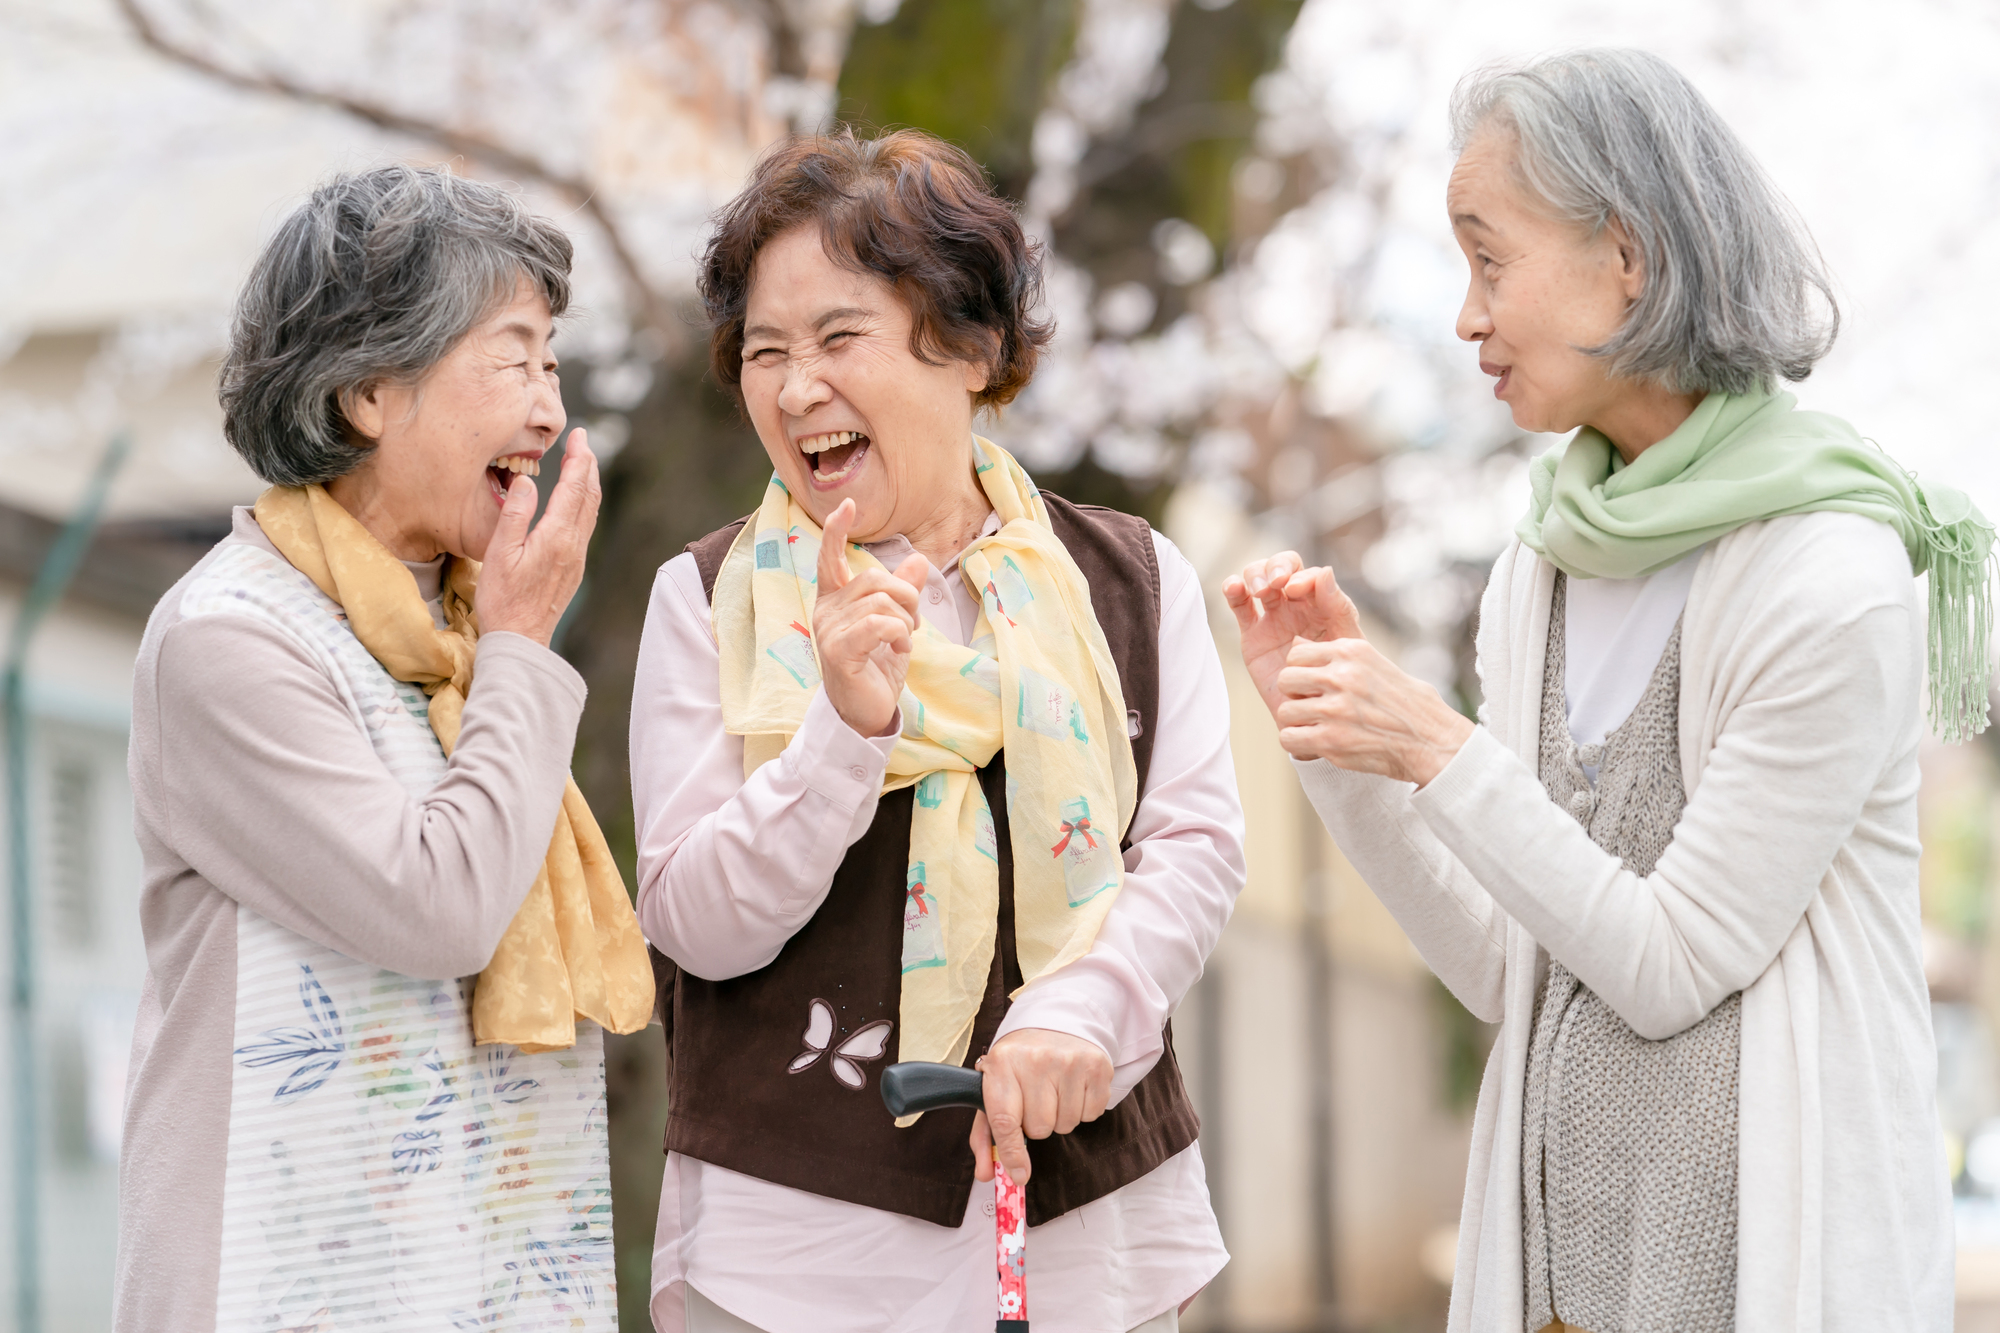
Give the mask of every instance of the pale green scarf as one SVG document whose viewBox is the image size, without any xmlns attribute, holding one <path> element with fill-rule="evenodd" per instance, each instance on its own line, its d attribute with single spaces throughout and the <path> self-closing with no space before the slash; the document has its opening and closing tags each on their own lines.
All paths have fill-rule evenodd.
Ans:
<svg viewBox="0 0 2000 1333">
<path fill-rule="evenodd" d="M 1530 467 L 1533 502 L 1515 531 L 1525 545 L 1573 577 L 1631 578 L 1655 572 L 1719 536 L 1754 521 L 1819 510 L 1855 513 L 1890 525 L 1901 536 L 1916 573 L 1929 575 L 1928 657 L 1931 724 L 1946 742 L 1960 741 L 1986 728 L 1991 618 L 1990 581 L 1994 528 L 1963 493 L 1942 485 L 1923 486 L 1844 421 L 1824 414 L 1798 411 L 1792 394 L 1755 392 L 1743 395 L 1710 393 L 1681 426 L 1625 467 L 1607 437 L 1586 426 L 1564 447 L 1542 455 Z"/>
</svg>

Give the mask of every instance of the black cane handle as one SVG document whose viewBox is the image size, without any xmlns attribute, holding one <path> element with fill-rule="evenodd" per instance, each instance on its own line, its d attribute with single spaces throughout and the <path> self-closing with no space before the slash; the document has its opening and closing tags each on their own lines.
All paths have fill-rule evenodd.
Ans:
<svg viewBox="0 0 2000 1333">
<path fill-rule="evenodd" d="M 979 1071 L 947 1064 L 926 1062 L 905 1062 L 887 1066 L 880 1076 L 880 1090 L 885 1106 L 896 1117 L 955 1107 L 983 1109 L 983 1076 Z"/>
</svg>

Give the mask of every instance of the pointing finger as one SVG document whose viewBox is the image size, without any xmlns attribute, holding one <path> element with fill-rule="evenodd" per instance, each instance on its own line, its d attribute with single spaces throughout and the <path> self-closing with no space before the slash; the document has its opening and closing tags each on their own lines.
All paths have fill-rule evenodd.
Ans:
<svg viewBox="0 0 2000 1333">
<path fill-rule="evenodd" d="M 841 501 L 823 526 L 821 544 L 818 556 L 818 589 L 822 594 L 844 588 L 851 578 L 847 558 L 847 541 L 857 507 L 852 498 Z"/>
</svg>

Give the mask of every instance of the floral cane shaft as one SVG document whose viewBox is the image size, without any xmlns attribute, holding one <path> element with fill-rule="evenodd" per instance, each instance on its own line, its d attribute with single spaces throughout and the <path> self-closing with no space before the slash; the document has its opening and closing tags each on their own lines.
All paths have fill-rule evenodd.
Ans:
<svg viewBox="0 0 2000 1333">
<path fill-rule="evenodd" d="M 1000 1162 L 996 1150 L 994 1183 L 996 1215 L 997 1314 L 1000 1329 L 1027 1329 L 1025 1289 L 1025 1197 L 1022 1185 L 1014 1181 Z"/>
</svg>

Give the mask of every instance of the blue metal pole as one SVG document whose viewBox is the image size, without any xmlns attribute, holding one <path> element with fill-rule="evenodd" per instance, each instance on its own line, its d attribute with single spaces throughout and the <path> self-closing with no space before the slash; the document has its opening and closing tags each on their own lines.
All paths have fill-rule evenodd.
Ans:
<svg viewBox="0 0 2000 1333">
<path fill-rule="evenodd" d="M 34 988 L 26 710 L 24 671 L 29 644 L 44 618 L 64 594 L 93 538 L 111 482 L 129 453 L 130 435 L 122 431 L 111 439 L 79 506 L 46 555 L 13 626 L 0 683 L 0 714 L 4 714 L 12 968 L 10 994 L 14 1103 L 14 1164 L 18 1333 L 40 1333 L 38 1097 L 39 1085 L 33 1025 Z"/>
</svg>

